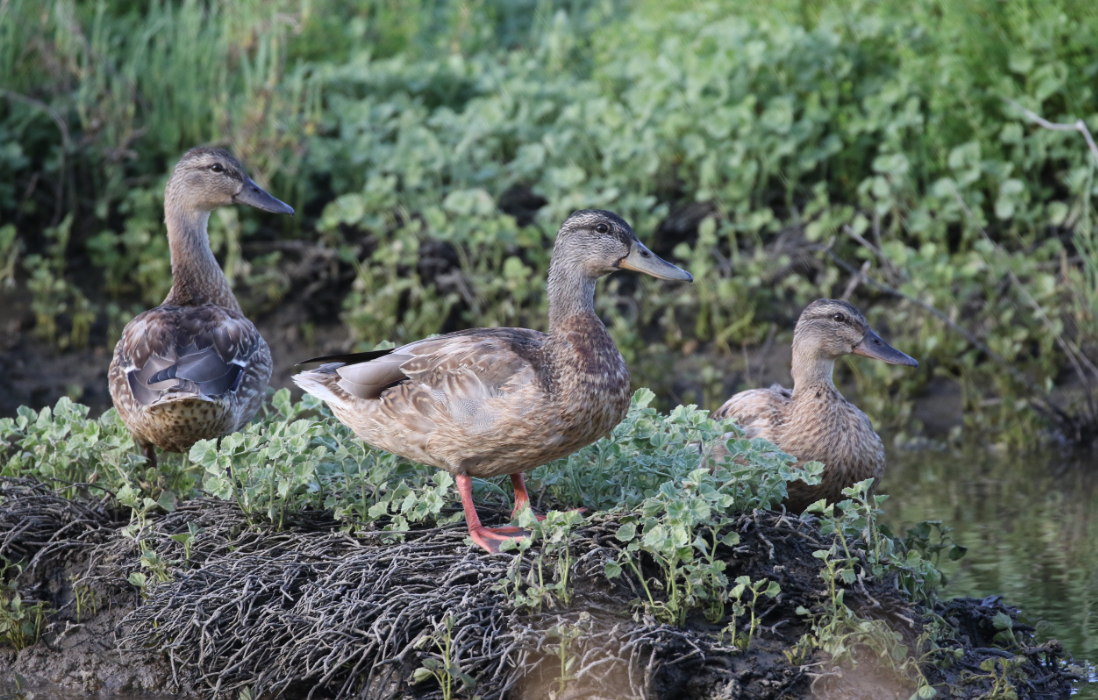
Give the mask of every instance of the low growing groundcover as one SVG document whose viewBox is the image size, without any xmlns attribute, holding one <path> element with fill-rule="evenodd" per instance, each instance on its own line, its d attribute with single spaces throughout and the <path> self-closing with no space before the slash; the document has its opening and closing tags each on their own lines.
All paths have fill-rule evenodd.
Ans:
<svg viewBox="0 0 1098 700">
<path fill-rule="evenodd" d="M 80 407 L 69 403 L 0 423 L 5 459 L 0 484 L 0 553 L 5 565 L 0 622 L 0 664 L 12 678 L 79 685 L 84 690 L 142 690 L 209 697 L 438 698 L 525 698 L 1066 697 L 1078 670 L 1053 639 L 1040 645 L 1017 611 L 996 598 L 940 601 L 936 556 L 963 556 L 941 524 L 925 524 L 898 538 L 877 522 L 879 499 L 860 483 L 843 503 L 800 518 L 780 511 L 786 482 L 794 477 L 788 457 L 687 406 L 663 416 L 647 406 L 652 397 L 642 389 L 627 418 L 611 437 L 530 474 L 531 493 L 547 520 L 519 516 L 534 535 L 511 550 L 491 556 L 470 545 L 447 474 L 392 460 L 352 439 L 318 406 L 277 396 L 265 416 L 240 435 L 197 445 L 186 458 L 170 457 L 161 473 L 147 473 L 112 412 L 92 421 Z M 699 468 L 699 450 L 726 440 L 732 459 L 711 471 Z M 507 518 L 506 500 L 485 484 L 483 514 L 500 523 Z"/>
</svg>

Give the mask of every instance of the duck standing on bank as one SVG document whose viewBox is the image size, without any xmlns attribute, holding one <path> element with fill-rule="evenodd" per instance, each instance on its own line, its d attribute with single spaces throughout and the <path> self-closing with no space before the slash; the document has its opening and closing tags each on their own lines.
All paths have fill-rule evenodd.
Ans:
<svg viewBox="0 0 1098 700">
<path fill-rule="evenodd" d="M 732 418 L 743 428 L 749 438 L 764 438 L 797 459 L 800 465 L 815 460 L 824 465 L 821 484 L 811 486 L 802 481 L 790 481 L 785 506 L 791 512 L 799 513 L 817 500 L 824 498 L 833 503 L 843 499 L 842 490 L 872 476 L 877 485 L 883 474 L 885 460 L 884 445 L 865 414 L 842 396 L 833 383 L 834 362 L 842 355 L 856 354 L 894 364 L 918 367 L 915 360 L 884 342 L 871 328 L 860 311 L 844 300 L 819 299 L 806 307 L 799 318 L 794 334 L 792 367 L 793 391 L 779 385 L 737 393 L 711 415 L 718 419 Z"/>
<path fill-rule="evenodd" d="M 245 318 L 227 280 L 211 251 L 207 230 L 210 212 L 217 207 L 243 203 L 272 213 L 293 214 L 293 208 L 269 195 L 248 177 L 242 165 L 223 149 L 202 147 L 189 150 L 177 164 L 165 190 L 165 216 L 172 262 L 173 285 L 163 304 L 140 314 L 127 324 L 117 345 L 109 372 L 109 386 L 114 406 L 153 467 L 157 464 L 154 446 L 171 452 L 184 452 L 199 440 L 216 438 L 240 429 L 250 421 L 263 402 L 272 367 L 269 348 L 251 321 Z"/>
<path fill-rule="evenodd" d="M 443 469 L 455 476 L 472 540 L 488 551 L 498 551 L 501 542 L 527 534 L 516 527 L 490 528 L 482 526 L 472 500 L 472 478 L 510 474 L 515 493 L 515 513 L 529 502 L 521 473 L 569 454 L 605 436 L 626 416 L 631 396 L 630 375 L 620 354 L 593 307 L 596 280 L 621 268 L 642 272 L 660 279 L 693 281 L 691 275 L 649 252 L 622 218 L 607 211 L 586 210 L 573 213 L 563 224 L 557 236 L 548 275 L 549 333 L 519 328 L 472 329 L 422 340 L 390 350 L 317 358 L 306 362 L 327 362 L 317 369 L 298 374 L 293 380 L 306 391 L 327 402 L 335 415 L 368 444 L 408 459 Z"/>
</svg>

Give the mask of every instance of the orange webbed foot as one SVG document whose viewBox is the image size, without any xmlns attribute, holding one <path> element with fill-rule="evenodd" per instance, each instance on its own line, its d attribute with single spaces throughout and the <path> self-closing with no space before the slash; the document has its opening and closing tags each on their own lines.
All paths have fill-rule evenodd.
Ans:
<svg viewBox="0 0 1098 700">
<path fill-rule="evenodd" d="M 483 526 L 470 528 L 469 533 L 470 538 L 479 546 L 489 552 L 494 553 L 500 552 L 501 543 L 512 540 L 518 540 L 529 536 L 529 532 L 521 528 L 513 527 L 490 528 Z"/>
</svg>

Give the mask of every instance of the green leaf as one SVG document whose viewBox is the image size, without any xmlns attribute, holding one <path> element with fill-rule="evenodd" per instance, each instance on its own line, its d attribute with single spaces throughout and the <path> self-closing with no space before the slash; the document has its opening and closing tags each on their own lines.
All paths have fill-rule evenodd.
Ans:
<svg viewBox="0 0 1098 700">
<path fill-rule="evenodd" d="M 1014 622 L 1011 617 L 1004 612 L 999 611 L 993 618 L 992 621 L 995 628 L 999 630 L 1012 630 Z"/>
<path fill-rule="evenodd" d="M 156 503 L 158 505 L 166 511 L 170 513 L 175 511 L 178 505 L 178 499 L 175 493 L 171 491 L 165 490 L 161 494 Z"/>
<path fill-rule="evenodd" d="M 636 535 L 636 528 L 635 524 L 631 522 L 621 524 L 618 529 L 615 536 L 619 541 L 628 542 L 634 539 Z"/>
</svg>

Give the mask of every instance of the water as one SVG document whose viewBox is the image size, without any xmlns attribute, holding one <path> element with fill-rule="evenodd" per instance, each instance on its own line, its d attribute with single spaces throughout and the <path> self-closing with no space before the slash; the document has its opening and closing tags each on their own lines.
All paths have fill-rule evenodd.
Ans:
<svg viewBox="0 0 1098 700">
<path fill-rule="evenodd" d="M 953 538 L 970 549 L 960 562 L 941 561 L 941 568 L 950 578 L 945 595 L 982 597 L 1001 593 L 1007 602 L 1022 608 L 1027 622 L 1045 621 L 1038 630 L 1043 638 L 1058 638 L 1078 662 L 1098 663 L 1098 458 L 1094 454 L 1069 456 L 1053 451 L 1012 454 L 974 447 L 951 451 L 892 452 L 881 491 L 891 495 L 884 505 L 885 520 L 894 530 L 922 520 L 939 520 L 954 528 Z M 1082 686 L 1075 697 L 1098 700 L 1098 682 Z"/>
</svg>

